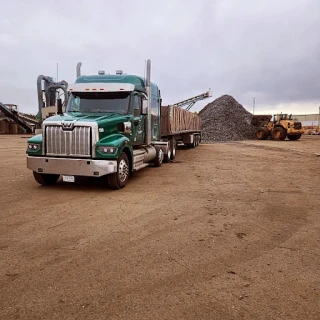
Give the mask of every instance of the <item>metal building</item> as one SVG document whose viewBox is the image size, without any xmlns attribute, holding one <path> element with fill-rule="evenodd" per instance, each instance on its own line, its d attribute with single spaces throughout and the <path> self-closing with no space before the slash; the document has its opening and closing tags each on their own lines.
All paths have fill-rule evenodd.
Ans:
<svg viewBox="0 0 320 320">
<path fill-rule="evenodd" d="M 303 115 L 292 115 L 293 120 L 301 122 L 303 127 L 318 127 L 320 122 L 320 114 L 307 114 Z"/>
</svg>

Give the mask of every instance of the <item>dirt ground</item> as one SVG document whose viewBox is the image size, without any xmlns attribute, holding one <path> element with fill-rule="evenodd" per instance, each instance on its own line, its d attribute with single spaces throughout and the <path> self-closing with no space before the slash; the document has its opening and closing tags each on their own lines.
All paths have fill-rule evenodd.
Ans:
<svg viewBox="0 0 320 320">
<path fill-rule="evenodd" d="M 0 135 L 0 319 L 127 319 L 320 319 L 320 158 L 314 154 L 320 152 L 320 137 L 304 137 L 299 141 L 251 141 L 202 145 L 195 149 L 179 149 L 176 162 L 165 164 L 159 168 L 147 168 L 137 173 L 125 188 L 120 191 L 105 190 L 94 178 L 82 180 L 74 184 L 62 183 L 48 187 L 39 186 L 26 166 L 25 154 L 26 137 Z"/>
</svg>

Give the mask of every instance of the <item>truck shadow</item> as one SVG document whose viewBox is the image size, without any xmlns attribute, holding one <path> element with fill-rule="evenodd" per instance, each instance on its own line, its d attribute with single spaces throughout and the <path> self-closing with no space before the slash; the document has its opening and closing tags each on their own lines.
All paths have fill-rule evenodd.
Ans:
<svg viewBox="0 0 320 320">
<path fill-rule="evenodd" d="M 43 187 L 53 192 L 55 190 L 60 191 L 75 192 L 82 191 L 95 193 L 100 191 L 103 192 L 108 192 L 117 191 L 110 188 L 107 182 L 107 177 L 99 177 L 97 178 L 93 177 L 75 176 L 75 182 L 71 183 L 62 181 L 62 177 L 60 177 L 56 185 L 51 186 L 47 186 Z M 134 187 L 134 183 L 139 183 L 139 180 L 143 178 L 143 176 L 148 175 L 148 170 L 154 170 L 154 168 L 150 166 L 140 171 L 134 173 L 129 179 L 128 183 L 125 188 L 123 189 L 130 190 L 130 187 Z"/>
</svg>

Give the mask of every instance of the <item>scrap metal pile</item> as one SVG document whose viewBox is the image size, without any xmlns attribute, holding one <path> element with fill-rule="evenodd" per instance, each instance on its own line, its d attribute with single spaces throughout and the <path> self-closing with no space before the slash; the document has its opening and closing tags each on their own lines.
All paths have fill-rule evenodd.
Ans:
<svg viewBox="0 0 320 320">
<path fill-rule="evenodd" d="M 249 112 L 230 95 L 224 95 L 205 106 L 199 113 L 202 123 L 202 142 L 219 141 L 235 141 L 251 139 L 255 139 L 256 128 L 251 124 L 252 114 Z"/>
</svg>

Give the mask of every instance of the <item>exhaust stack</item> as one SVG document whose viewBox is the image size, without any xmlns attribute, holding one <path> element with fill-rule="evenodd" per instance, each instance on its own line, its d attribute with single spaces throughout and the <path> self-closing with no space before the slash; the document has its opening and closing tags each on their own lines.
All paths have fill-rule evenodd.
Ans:
<svg viewBox="0 0 320 320">
<path fill-rule="evenodd" d="M 76 68 L 76 74 L 77 78 L 81 76 L 81 69 L 82 63 L 80 62 L 78 62 Z"/>
<path fill-rule="evenodd" d="M 150 82 L 151 74 L 151 61 L 149 58 L 147 61 L 146 80 L 146 88 L 148 99 L 148 104 L 147 123 L 147 127 L 146 144 L 149 145 L 151 144 L 151 133 L 152 135 L 151 128 L 151 103 L 152 99 L 151 90 L 151 80 Z"/>
</svg>

